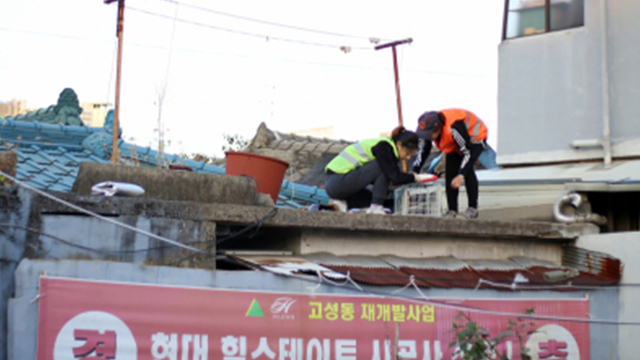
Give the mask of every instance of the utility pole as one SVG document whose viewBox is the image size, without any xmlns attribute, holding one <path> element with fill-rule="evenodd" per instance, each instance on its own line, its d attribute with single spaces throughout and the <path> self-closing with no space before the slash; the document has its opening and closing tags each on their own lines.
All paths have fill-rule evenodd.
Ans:
<svg viewBox="0 0 640 360">
<path fill-rule="evenodd" d="M 412 38 L 406 38 L 408 39 L 396 41 L 376 46 L 374 49 L 377 50 L 383 49 L 388 47 L 392 47 L 393 62 L 394 66 L 395 84 L 397 103 L 399 126 L 403 126 L 403 120 L 401 104 L 400 90 L 398 70 L 397 59 L 396 46 L 404 44 L 409 44 L 413 42 Z M 404 172 L 407 172 L 407 163 L 403 159 L 402 164 Z"/>
<path fill-rule="evenodd" d="M 120 96 L 121 80 L 122 58 L 123 29 L 124 21 L 124 0 L 104 0 L 104 4 L 110 4 L 116 1 L 118 2 L 118 7 L 117 30 L 116 34 L 118 39 L 117 62 L 116 83 L 115 106 L 114 116 L 112 149 L 111 160 L 111 164 L 117 164 L 118 158 L 118 146 L 119 124 Z"/>
<path fill-rule="evenodd" d="M 404 44 L 408 44 L 412 43 L 412 38 L 408 38 L 408 39 L 396 41 L 389 43 L 379 45 L 375 47 L 375 50 L 378 50 L 390 47 L 392 48 L 393 61 L 394 67 L 395 83 L 395 87 L 397 100 L 397 105 L 399 121 L 399 126 L 403 126 L 403 119 L 402 115 L 401 102 L 399 80 L 397 60 L 396 46 Z"/>
</svg>

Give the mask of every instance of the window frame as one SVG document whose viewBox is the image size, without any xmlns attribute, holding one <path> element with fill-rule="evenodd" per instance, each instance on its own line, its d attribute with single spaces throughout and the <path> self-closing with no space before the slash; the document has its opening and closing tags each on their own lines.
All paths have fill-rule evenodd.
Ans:
<svg viewBox="0 0 640 360">
<path fill-rule="evenodd" d="M 503 18 L 502 41 L 509 39 L 513 39 L 523 37 L 530 36 L 532 35 L 520 36 L 516 36 L 507 38 L 507 24 L 509 12 L 509 5 L 511 0 L 505 0 L 505 4 Z M 544 0 L 544 4 L 545 10 L 544 9 L 545 21 L 545 29 L 544 33 L 548 33 L 551 32 L 550 26 L 551 20 L 551 0 Z"/>
</svg>

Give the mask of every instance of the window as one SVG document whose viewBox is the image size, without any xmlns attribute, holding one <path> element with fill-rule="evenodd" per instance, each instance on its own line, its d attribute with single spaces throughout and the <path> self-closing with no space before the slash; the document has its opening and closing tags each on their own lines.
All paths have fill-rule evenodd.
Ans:
<svg viewBox="0 0 640 360">
<path fill-rule="evenodd" d="M 576 27 L 584 26 L 584 0 L 505 0 L 505 9 L 503 35 L 503 39 L 525 36 Z"/>
</svg>

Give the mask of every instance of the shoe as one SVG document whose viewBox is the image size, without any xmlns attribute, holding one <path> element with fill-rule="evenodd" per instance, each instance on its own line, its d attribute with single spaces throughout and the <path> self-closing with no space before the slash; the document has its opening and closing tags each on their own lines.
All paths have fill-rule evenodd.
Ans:
<svg viewBox="0 0 640 360">
<path fill-rule="evenodd" d="M 448 218 L 452 219 L 458 217 L 458 215 L 457 211 L 450 210 L 441 217 L 446 218 Z"/>
<path fill-rule="evenodd" d="M 378 214 L 385 215 L 386 213 L 385 209 L 381 206 L 377 205 L 372 205 L 367 209 L 366 214 Z"/>
<path fill-rule="evenodd" d="M 330 205 L 332 205 L 337 208 L 337 211 L 342 212 L 347 212 L 348 210 L 347 202 L 345 200 L 331 199 L 330 199 L 328 203 Z"/>
<path fill-rule="evenodd" d="M 467 219 L 477 219 L 479 214 L 477 209 L 470 207 L 466 209 L 464 213 L 460 214 L 461 217 Z"/>
</svg>

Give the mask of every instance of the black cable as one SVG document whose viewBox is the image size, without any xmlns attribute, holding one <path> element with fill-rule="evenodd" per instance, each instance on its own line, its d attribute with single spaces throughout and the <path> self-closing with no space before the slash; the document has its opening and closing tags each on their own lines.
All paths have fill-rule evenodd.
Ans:
<svg viewBox="0 0 640 360">
<path fill-rule="evenodd" d="M 216 240 L 216 246 L 226 241 L 230 240 L 239 236 L 247 232 L 256 226 L 256 229 L 252 235 L 248 238 L 252 238 L 257 233 L 261 226 L 264 221 L 272 219 L 277 214 L 278 208 L 274 206 L 269 213 L 254 223 L 231 235 L 221 239 Z"/>
<path fill-rule="evenodd" d="M 54 235 L 49 234 L 33 228 L 17 225 L 4 223 L 0 223 L 0 227 L 10 227 L 17 228 L 44 236 L 69 246 L 83 250 L 107 255 L 116 254 L 131 254 L 171 248 L 175 248 L 175 246 L 166 245 L 162 245 L 154 247 L 148 247 L 143 249 L 133 250 L 110 250 L 98 249 L 77 244 L 68 240 L 63 239 Z M 194 244 L 211 242 L 211 240 L 206 240 L 204 241 L 200 241 L 186 242 L 186 244 Z M 208 254 L 211 256 L 218 256 L 214 254 Z M 46 255 L 51 251 L 50 249 Z"/>
<path fill-rule="evenodd" d="M 232 239 L 236 238 L 254 228 L 256 228 L 255 232 L 248 238 L 252 238 L 257 233 L 261 226 L 263 222 L 272 218 L 277 214 L 278 208 L 274 206 L 266 215 L 252 224 L 233 234 L 223 238 L 216 240 L 215 244 L 208 245 L 205 249 L 205 251 L 209 251 L 213 246 Z M 193 259 L 198 254 L 194 253 L 168 264 L 171 265 L 175 265 L 185 261 Z"/>
</svg>

